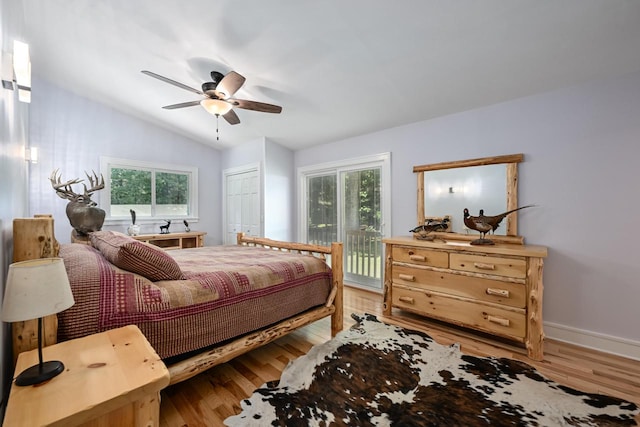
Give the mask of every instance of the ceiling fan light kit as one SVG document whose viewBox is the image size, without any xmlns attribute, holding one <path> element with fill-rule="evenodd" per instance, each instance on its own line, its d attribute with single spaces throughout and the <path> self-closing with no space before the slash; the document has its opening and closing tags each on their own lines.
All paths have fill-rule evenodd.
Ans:
<svg viewBox="0 0 640 427">
<path fill-rule="evenodd" d="M 213 115 L 223 115 L 223 116 L 231 110 L 232 106 L 231 104 L 223 100 L 207 98 L 200 101 L 200 105 L 208 112 Z"/>
</svg>

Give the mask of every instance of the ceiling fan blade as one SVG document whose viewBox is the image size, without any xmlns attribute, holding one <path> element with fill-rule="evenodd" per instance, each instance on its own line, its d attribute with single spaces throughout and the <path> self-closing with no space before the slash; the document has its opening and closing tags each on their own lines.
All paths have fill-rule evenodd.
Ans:
<svg viewBox="0 0 640 427">
<path fill-rule="evenodd" d="M 141 70 L 142 73 L 154 78 L 181 88 L 195 93 L 203 96 L 203 92 L 194 88 L 188 86 L 176 81 L 160 75 L 146 70 Z"/>
<path fill-rule="evenodd" d="M 228 123 L 232 125 L 239 124 L 240 122 L 239 118 L 232 108 L 231 110 L 224 115 L 223 116 L 223 117 Z"/>
<path fill-rule="evenodd" d="M 187 102 L 164 106 L 161 108 L 170 110 L 172 109 L 176 109 L 194 106 L 199 105 L 201 101 L 191 101 Z"/>
<path fill-rule="evenodd" d="M 241 75 L 234 71 L 231 71 L 219 82 L 216 88 L 216 95 L 222 99 L 226 99 L 232 96 L 245 82 L 245 78 Z"/>
<path fill-rule="evenodd" d="M 248 100 L 236 99 L 232 99 L 231 102 L 239 108 L 256 111 L 272 113 L 279 113 L 282 111 L 282 107 L 276 105 L 254 101 Z"/>
</svg>

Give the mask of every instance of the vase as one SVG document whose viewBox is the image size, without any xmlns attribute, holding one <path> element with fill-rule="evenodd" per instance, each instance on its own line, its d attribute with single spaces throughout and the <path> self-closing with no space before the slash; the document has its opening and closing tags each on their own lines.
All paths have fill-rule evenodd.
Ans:
<svg viewBox="0 0 640 427">
<path fill-rule="evenodd" d="M 129 236 L 135 236 L 139 235 L 140 231 L 140 226 L 135 224 L 133 224 L 128 227 L 127 231 Z"/>
</svg>

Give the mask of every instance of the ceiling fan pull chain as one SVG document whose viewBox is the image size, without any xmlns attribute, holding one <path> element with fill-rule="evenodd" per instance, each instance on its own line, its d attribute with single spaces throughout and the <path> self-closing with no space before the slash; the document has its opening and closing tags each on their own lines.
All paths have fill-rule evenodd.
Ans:
<svg viewBox="0 0 640 427">
<path fill-rule="evenodd" d="M 217 134 L 216 140 L 219 141 L 219 114 L 215 114 L 216 118 L 216 136 Z"/>
</svg>

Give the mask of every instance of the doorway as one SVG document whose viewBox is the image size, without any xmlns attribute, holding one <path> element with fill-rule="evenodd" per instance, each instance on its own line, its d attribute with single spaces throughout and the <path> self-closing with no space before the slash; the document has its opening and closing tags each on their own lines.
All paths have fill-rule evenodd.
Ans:
<svg viewBox="0 0 640 427">
<path fill-rule="evenodd" d="M 301 192 L 301 237 L 305 242 L 321 245 L 329 245 L 334 241 L 342 241 L 344 246 L 344 267 L 345 281 L 360 287 L 378 291 L 382 290 L 382 281 L 384 262 L 382 239 L 385 235 L 385 224 L 390 215 L 389 153 L 327 165 L 303 168 L 300 172 Z"/>
<path fill-rule="evenodd" d="M 223 199 L 225 202 L 224 214 L 225 234 L 224 244 L 236 244 L 238 232 L 243 232 L 248 235 L 253 236 L 262 236 L 261 210 L 260 173 L 258 165 L 231 169 L 224 171 L 224 189 L 225 193 Z"/>
</svg>

